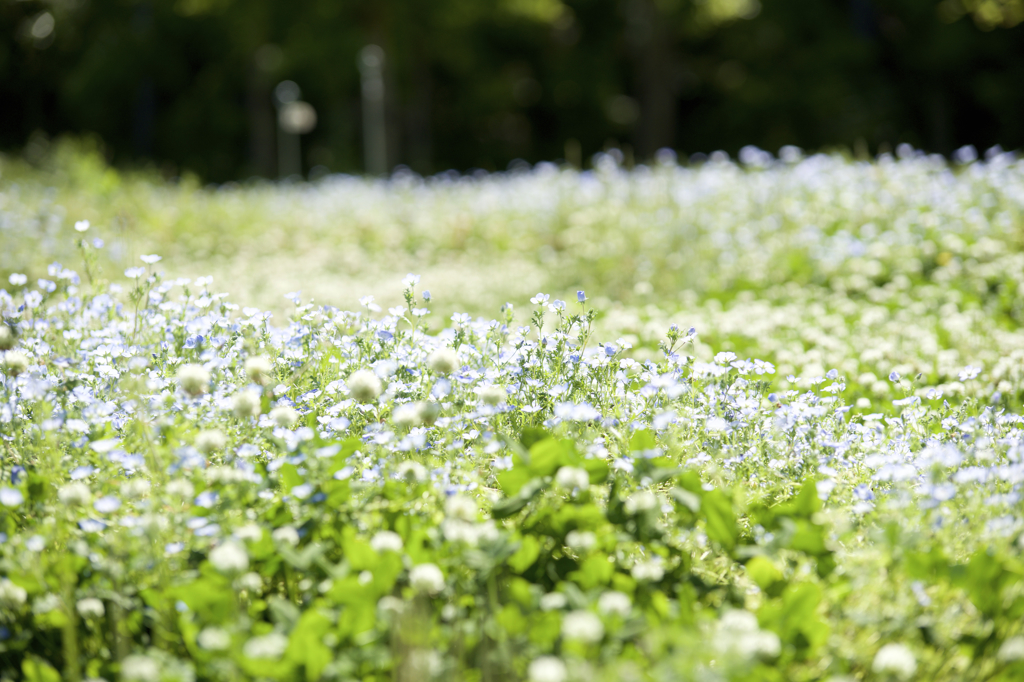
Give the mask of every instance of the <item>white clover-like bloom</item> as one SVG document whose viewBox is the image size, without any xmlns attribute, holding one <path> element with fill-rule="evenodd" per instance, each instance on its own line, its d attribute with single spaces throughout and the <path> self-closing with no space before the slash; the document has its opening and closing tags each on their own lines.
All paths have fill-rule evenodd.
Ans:
<svg viewBox="0 0 1024 682">
<path fill-rule="evenodd" d="M 1004 641 L 1000 647 L 997 654 L 998 660 L 1007 663 L 1024 660 L 1024 636 L 1014 636 Z"/>
<path fill-rule="evenodd" d="M 105 612 L 105 608 L 103 602 L 99 599 L 90 597 L 79 600 L 76 604 L 76 609 L 80 616 L 87 619 L 92 618 L 99 618 L 103 616 Z"/>
<path fill-rule="evenodd" d="M 625 500 L 624 509 L 627 514 L 633 515 L 642 512 L 654 509 L 658 506 L 658 501 L 657 497 L 654 493 L 647 491 L 640 491 L 631 495 Z"/>
<path fill-rule="evenodd" d="M 430 563 L 425 563 L 413 567 L 410 572 L 409 577 L 410 583 L 413 588 L 420 592 L 433 595 L 442 591 L 445 586 L 445 581 L 444 576 L 440 569 L 434 564 Z"/>
<path fill-rule="evenodd" d="M 908 679 L 914 675 L 917 669 L 916 659 L 912 651 L 906 646 L 900 643 L 890 643 L 883 646 L 876 654 L 872 664 L 872 670 L 879 674 L 889 674 L 902 679 Z"/>
<path fill-rule="evenodd" d="M 274 530 L 271 535 L 273 540 L 278 543 L 294 547 L 298 544 L 300 540 L 298 532 L 293 526 L 283 526 Z"/>
<path fill-rule="evenodd" d="M 236 539 L 243 541 L 259 541 L 263 536 L 263 529 L 257 524 L 253 523 L 249 523 L 235 529 L 232 534 Z"/>
<path fill-rule="evenodd" d="M 13 609 L 24 605 L 27 599 L 27 591 L 9 580 L 5 578 L 0 581 L 0 608 Z"/>
<path fill-rule="evenodd" d="M 527 670 L 527 677 L 530 682 L 564 682 L 568 677 L 568 671 L 566 666 L 562 660 L 554 656 L 541 656 L 530 663 Z"/>
<path fill-rule="evenodd" d="M 774 632 L 760 630 L 756 615 L 744 610 L 735 609 L 724 612 L 717 623 L 717 635 L 713 644 L 719 651 L 733 657 L 748 659 L 756 657 L 769 659 L 777 657 L 781 651 L 781 642 Z"/>
<path fill-rule="evenodd" d="M 218 429 L 204 429 L 195 436 L 194 446 L 202 455 L 209 455 L 223 449 L 227 443 L 227 439 L 224 433 Z"/>
<path fill-rule="evenodd" d="M 27 371 L 30 364 L 29 356 L 19 351 L 9 350 L 4 353 L 3 362 L 3 367 L 7 374 L 13 376 L 17 376 Z"/>
<path fill-rule="evenodd" d="M 402 538 L 395 532 L 386 530 L 382 530 L 377 533 L 371 538 L 370 543 L 372 549 L 377 552 L 401 552 L 404 545 Z"/>
<path fill-rule="evenodd" d="M 407 429 L 412 428 L 421 424 L 422 420 L 420 412 L 420 407 L 415 403 L 406 403 L 396 407 L 392 412 L 392 420 L 396 427 Z"/>
<path fill-rule="evenodd" d="M 429 426 L 435 423 L 440 413 L 440 407 L 437 402 L 429 401 L 421 401 L 416 403 L 418 410 L 419 418 L 422 423 Z"/>
<path fill-rule="evenodd" d="M 237 541 L 229 540 L 219 545 L 209 553 L 209 562 L 220 572 L 226 574 L 237 574 L 246 571 L 249 566 L 249 559 L 245 547 Z"/>
<path fill-rule="evenodd" d="M 405 608 L 405 604 L 400 598 L 390 595 L 386 595 L 379 600 L 377 604 L 377 611 L 382 620 L 387 620 L 402 614 Z"/>
<path fill-rule="evenodd" d="M 469 522 L 476 521 L 478 510 L 476 502 L 467 496 L 456 494 L 447 498 L 445 505 L 445 512 L 447 516 Z"/>
<path fill-rule="evenodd" d="M 244 364 L 244 370 L 249 380 L 254 383 L 261 385 L 266 385 L 270 380 L 274 367 L 273 362 L 268 358 L 264 356 L 254 356 L 247 359 Z"/>
<path fill-rule="evenodd" d="M 574 611 L 565 615 L 562 622 L 561 633 L 567 639 L 588 643 L 597 643 L 604 637 L 604 626 L 599 617 L 590 611 Z"/>
<path fill-rule="evenodd" d="M 87 231 L 90 227 L 90 221 L 88 220 L 75 221 L 74 228 L 77 232 L 83 233 Z"/>
<path fill-rule="evenodd" d="M 244 418 L 258 416 L 261 411 L 261 402 L 259 393 L 251 389 L 246 389 L 235 394 L 232 399 L 232 413 L 239 418 Z"/>
<path fill-rule="evenodd" d="M 607 615 L 616 615 L 624 617 L 630 614 L 632 603 L 628 595 L 617 591 L 606 591 L 599 597 L 597 607 L 600 613 Z"/>
<path fill-rule="evenodd" d="M 664 576 L 664 570 L 660 563 L 649 560 L 637 562 L 632 568 L 631 573 L 632 577 L 639 581 L 647 581 L 656 582 L 661 580 Z"/>
<path fill-rule="evenodd" d="M 243 653 L 247 658 L 256 659 L 268 659 L 277 660 L 282 656 L 287 648 L 288 642 L 287 637 L 279 633 L 269 633 L 269 634 L 249 639 L 243 647 Z"/>
<path fill-rule="evenodd" d="M 228 649 L 231 643 L 231 638 L 229 633 L 223 629 L 218 627 L 206 627 L 197 634 L 197 642 L 201 648 L 212 651 L 222 651 Z"/>
<path fill-rule="evenodd" d="M 541 610 L 546 611 L 560 610 L 567 605 L 567 598 L 563 593 L 557 592 L 553 592 L 551 593 L 546 593 L 540 598 L 539 603 Z"/>
<path fill-rule="evenodd" d="M 123 484 L 121 488 L 121 492 L 124 497 L 128 499 L 139 499 L 148 495 L 151 489 L 151 483 L 145 479 L 137 476 L 130 479 Z"/>
<path fill-rule="evenodd" d="M 91 500 L 91 492 L 88 486 L 81 482 L 72 482 L 61 487 L 58 491 L 57 496 L 60 503 L 68 507 L 87 506 Z"/>
<path fill-rule="evenodd" d="M 298 422 L 300 414 L 292 407 L 288 406 L 279 406 L 272 409 L 269 413 L 270 419 L 278 426 L 284 428 L 290 428 Z"/>
<path fill-rule="evenodd" d="M 178 383 L 184 392 L 194 397 L 202 394 L 208 391 L 210 385 L 211 377 L 210 372 L 201 365 L 193 364 L 185 364 L 179 368 L 177 375 Z"/>
<path fill-rule="evenodd" d="M 555 476 L 555 481 L 557 485 L 567 490 L 582 489 L 588 488 L 590 484 L 589 475 L 586 470 L 577 467 L 567 466 L 560 467 Z"/>
<path fill-rule="evenodd" d="M 125 682 L 159 682 L 161 675 L 161 670 L 158 661 L 146 655 L 133 654 L 124 658 L 121 664 L 121 679 Z"/>
<path fill-rule="evenodd" d="M 14 347 L 16 339 L 8 324 L 0 324 L 0 351 L 8 351 Z"/>
<path fill-rule="evenodd" d="M 481 400 L 487 405 L 496 406 L 506 401 L 507 397 L 507 390 L 502 386 L 493 385 L 483 387 L 478 390 L 478 394 Z"/>
<path fill-rule="evenodd" d="M 568 533 L 565 540 L 566 546 L 575 551 L 580 552 L 585 552 L 593 548 L 597 542 L 597 538 L 596 534 L 590 531 L 583 531 L 573 530 Z"/>
<path fill-rule="evenodd" d="M 356 400 L 363 403 L 368 403 L 374 401 L 382 393 L 383 389 L 380 379 L 371 371 L 363 369 L 355 372 L 348 378 L 347 383 L 351 397 Z"/>
<path fill-rule="evenodd" d="M 194 487 L 192 483 L 185 479 L 176 479 L 167 483 L 165 490 L 169 494 L 173 496 L 186 499 L 192 497 L 194 493 Z"/>
<path fill-rule="evenodd" d="M 255 593 L 261 590 L 263 586 L 263 579 L 258 573 L 252 572 L 248 572 L 238 577 L 235 581 L 235 586 L 237 589 Z"/>
<path fill-rule="evenodd" d="M 438 374 L 449 374 L 458 368 L 459 364 L 459 360 L 457 352 L 453 349 L 448 347 L 441 347 L 432 352 L 428 358 L 427 363 L 430 370 Z"/>
<path fill-rule="evenodd" d="M 427 478 L 427 471 L 425 467 L 418 462 L 407 460 L 399 464 L 396 471 L 399 478 L 411 482 L 424 482 Z"/>
</svg>

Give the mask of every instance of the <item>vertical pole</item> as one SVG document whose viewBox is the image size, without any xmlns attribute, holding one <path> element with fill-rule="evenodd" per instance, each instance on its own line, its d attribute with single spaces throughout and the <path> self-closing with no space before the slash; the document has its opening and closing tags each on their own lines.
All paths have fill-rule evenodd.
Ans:
<svg viewBox="0 0 1024 682">
<path fill-rule="evenodd" d="M 362 116 L 364 143 L 364 159 L 366 171 L 373 175 L 381 175 L 387 172 L 387 157 L 385 103 L 385 91 L 383 73 L 385 57 L 383 49 L 376 45 L 366 45 L 360 52 L 358 62 L 361 75 L 362 109 Z"/>
</svg>

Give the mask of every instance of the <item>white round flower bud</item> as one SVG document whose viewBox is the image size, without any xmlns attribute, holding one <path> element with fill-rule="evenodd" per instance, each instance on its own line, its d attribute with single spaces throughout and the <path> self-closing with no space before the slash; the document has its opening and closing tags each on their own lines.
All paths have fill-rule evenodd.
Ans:
<svg viewBox="0 0 1024 682">
<path fill-rule="evenodd" d="M 424 482 L 427 478 L 427 471 L 425 467 L 418 462 L 406 460 L 400 463 L 397 468 L 397 474 L 400 479 L 417 483 Z"/>
<path fill-rule="evenodd" d="M 229 540 L 219 545 L 209 553 L 209 562 L 220 572 L 226 574 L 234 574 L 241 573 L 247 570 L 249 566 L 249 559 L 245 547 L 237 541 Z"/>
<path fill-rule="evenodd" d="M 208 455 L 222 449 L 226 446 L 227 440 L 225 434 L 221 431 L 217 429 L 207 429 L 199 432 L 196 437 L 194 443 L 195 448 L 204 455 Z"/>
<path fill-rule="evenodd" d="M 411 586 L 416 590 L 420 592 L 433 595 L 442 591 L 445 586 L 445 582 L 443 574 L 439 568 L 434 564 L 430 563 L 426 563 L 415 566 L 411 569 L 409 577 Z"/>
<path fill-rule="evenodd" d="M 435 423 L 440 413 L 440 407 L 437 402 L 429 401 L 422 401 L 417 404 L 420 419 L 424 425 L 425 424 L 429 426 Z"/>
<path fill-rule="evenodd" d="M 247 658 L 256 659 L 271 659 L 275 660 L 281 658 L 287 648 L 288 642 L 288 638 L 280 633 L 269 633 L 269 634 L 252 638 L 247 641 L 243 648 L 243 653 Z"/>
<path fill-rule="evenodd" d="M 374 401 L 382 392 L 383 388 L 380 379 L 372 372 L 368 370 L 358 370 L 351 375 L 347 380 L 347 384 L 352 398 L 360 402 L 367 403 Z"/>
<path fill-rule="evenodd" d="M 654 509 L 658 506 L 658 500 L 655 494 L 648 491 L 641 491 L 635 493 L 627 498 L 624 504 L 624 510 L 627 514 L 632 515 L 642 512 Z"/>
<path fill-rule="evenodd" d="M 909 679 L 914 675 L 917 669 L 917 665 L 914 653 L 906 646 L 899 643 L 890 643 L 885 645 L 877 652 L 872 664 L 872 670 L 879 674 L 889 674 L 901 679 Z"/>
<path fill-rule="evenodd" d="M 94 618 L 99 618 L 103 616 L 105 612 L 104 605 L 102 601 L 96 598 L 86 598 L 79 600 L 76 604 L 76 609 L 80 616 L 85 619 Z"/>
<path fill-rule="evenodd" d="M 244 365 L 244 369 L 248 379 L 254 383 L 261 385 L 267 385 L 270 381 L 274 367 L 272 361 L 268 358 L 264 356 L 255 356 L 247 359 Z"/>
<path fill-rule="evenodd" d="M 82 506 L 88 505 L 91 500 L 91 494 L 90 490 L 86 484 L 79 482 L 72 482 L 60 488 L 57 495 L 60 502 L 64 505 L 69 507 Z"/>
<path fill-rule="evenodd" d="M 183 391 L 194 397 L 205 393 L 209 388 L 211 377 L 210 372 L 200 365 L 194 364 L 185 364 L 179 368 L 177 375 L 178 382 Z"/>
<path fill-rule="evenodd" d="M 586 531 L 572 530 L 566 536 L 566 546 L 575 551 L 582 552 L 588 551 L 596 545 L 597 541 L 597 536 L 592 532 Z"/>
<path fill-rule="evenodd" d="M 27 594 L 26 590 L 5 578 L 0 581 L 0 609 L 13 609 L 24 605 L 27 599 Z"/>
<path fill-rule="evenodd" d="M 664 570 L 660 564 L 653 561 L 642 561 L 635 564 L 631 570 L 631 574 L 633 578 L 639 581 L 649 581 L 656 582 L 661 580 L 664 576 Z"/>
<path fill-rule="evenodd" d="M 200 631 L 197 637 L 197 642 L 201 648 L 211 651 L 224 651 L 230 647 L 231 639 L 230 634 L 224 630 L 218 627 L 207 627 Z"/>
<path fill-rule="evenodd" d="M 185 499 L 191 498 L 194 492 L 194 486 L 190 481 L 183 479 L 176 479 L 167 483 L 166 488 L 166 492 L 170 495 Z"/>
<path fill-rule="evenodd" d="M 529 682 L 565 682 L 568 676 L 568 672 L 564 663 L 558 658 L 554 656 L 541 656 L 530 663 L 527 671 L 527 675 Z"/>
<path fill-rule="evenodd" d="M 609 615 L 617 615 L 623 617 L 628 616 L 631 610 L 632 604 L 629 596 L 621 592 L 615 591 L 606 591 L 598 598 L 598 609 L 602 614 Z"/>
<path fill-rule="evenodd" d="M 590 611 L 575 611 L 567 614 L 563 619 L 561 631 L 563 636 L 567 639 L 588 643 L 597 643 L 604 637 L 604 627 L 600 619 Z"/>
<path fill-rule="evenodd" d="M 447 347 L 441 347 L 432 352 L 428 358 L 428 367 L 434 372 L 438 374 L 448 374 L 456 370 L 459 362 L 458 355 L 454 349 Z"/>
<path fill-rule="evenodd" d="M 272 538 L 275 542 L 293 547 L 298 545 L 300 539 L 297 531 L 294 527 L 288 526 L 283 526 L 274 530 L 271 535 Z"/>
<path fill-rule="evenodd" d="M 478 508 L 476 503 L 470 498 L 466 496 L 457 494 L 451 496 L 446 500 L 445 509 L 447 516 L 469 522 L 475 522 L 477 518 Z"/>
<path fill-rule="evenodd" d="M 507 393 L 504 387 L 496 385 L 492 385 L 480 388 L 478 394 L 481 400 L 486 404 L 492 406 L 496 406 L 506 401 L 507 397 Z"/>
<path fill-rule="evenodd" d="M 299 413 L 293 408 L 289 406 L 279 406 L 272 409 L 269 414 L 270 419 L 278 426 L 284 428 L 289 428 L 295 425 L 299 419 Z"/>
<path fill-rule="evenodd" d="M 239 418 L 245 418 L 259 415 L 261 411 L 261 406 L 260 395 L 255 391 L 250 389 L 248 390 L 243 390 L 235 394 L 232 399 L 232 413 Z"/>
<path fill-rule="evenodd" d="M 4 353 L 3 362 L 3 367 L 6 373 L 13 377 L 26 372 L 30 364 L 28 356 L 21 352 L 11 350 Z"/>
<path fill-rule="evenodd" d="M 373 550 L 377 552 L 401 552 L 404 544 L 402 538 L 396 533 L 391 531 L 383 530 L 375 534 L 370 541 L 370 545 Z"/>
<path fill-rule="evenodd" d="M 588 473 L 585 469 L 569 466 L 563 466 L 556 472 L 555 481 L 557 485 L 567 490 L 583 489 L 589 488 L 590 482 Z"/>
<path fill-rule="evenodd" d="M 14 347 L 16 340 L 16 338 L 10 327 L 6 324 L 0 324 L 0 351 L 8 351 Z"/>
<path fill-rule="evenodd" d="M 142 498 L 149 494 L 151 489 L 151 485 L 149 481 L 140 477 L 134 477 L 125 482 L 121 488 L 122 495 L 128 499 L 137 499 Z"/>
<path fill-rule="evenodd" d="M 144 655 L 133 654 L 124 658 L 121 663 L 120 678 L 123 682 L 159 682 L 161 675 L 160 666 L 158 662 L 152 658 Z"/>
<path fill-rule="evenodd" d="M 420 409 L 418 405 L 414 403 L 405 403 L 394 408 L 392 412 L 392 420 L 395 426 L 400 428 L 409 429 L 419 425 L 421 422 Z"/>
</svg>

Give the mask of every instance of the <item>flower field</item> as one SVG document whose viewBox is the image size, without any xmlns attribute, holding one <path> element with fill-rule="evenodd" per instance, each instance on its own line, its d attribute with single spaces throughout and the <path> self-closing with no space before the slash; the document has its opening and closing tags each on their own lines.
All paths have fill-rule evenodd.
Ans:
<svg viewBox="0 0 1024 682">
<path fill-rule="evenodd" d="M 689 167 L 664 154 L 655 165 L 625 170 L 606 154 L 586 173 L 547 164 L 502 174 L 373 180 L 333 176 L 310 185 L 208 187 L 113 171 L 82 150 L 63 150 L 40 169 L 0 158 L 0 312 L 0 679 L 32 681 L 433 680 L 564 682 L 576 680 L 1015 680 L 1024 678 L 1024 161 L 995 149 L 979 161 L 964 149 L 955 163 L 904 148 L 869 163 L 784 149 L 780 159 L 748 147 L 737 163 L 721 155 Z"/>
</svg>

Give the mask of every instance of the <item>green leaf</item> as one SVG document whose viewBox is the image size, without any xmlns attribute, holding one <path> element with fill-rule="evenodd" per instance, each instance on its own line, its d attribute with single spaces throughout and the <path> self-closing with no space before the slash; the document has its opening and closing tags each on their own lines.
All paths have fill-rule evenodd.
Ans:
<svg viewBox="0 0 1024 682">
<path fill-rule="evenodd" d="M 521 488 L 517 494 L 513 497 L 501 500 L 492 506 L 491 514 L 492 518 L 497 519 L 506 518 L 516 513 L 525 507 L 530 501 L 535 496 L 547 486 L 547 480 L 540 478 L 535 478 Z"/>
<path fill-rule="evenodd" d="M 506 561 L 512 570 L 518 573 L 522 573 L 535 563 L 540 554 L 541 544 L 537 538 L 531 535 L 523 536 L 519 549 Z"/>
<path fill-rule="evenodd" d="M 773 597 L 781 593 L 785 586 L 784 574 L 779 570 L 771 560 L 763 556 L 756 556 L 746 563 L 745 568 L 748 575 L 768 596 Z"/>
<path fill-rule="evenodd" d="M 30 655 L 22 661 L 22 672 L 25 682 L 61 682 L 61 675 L 56 669 L 46 662 L 35 656 Z"/>
<path fill-rule="evenodd" d="M 735 547 L 739 532 L 731 500 L 722 492 L 716 489 L 705 494 L 703 499 L 702 510 L 705 520 L 705 531 L 710 539 L 722 545 L 726 550 L 730 551 Z"/>
</svg>

